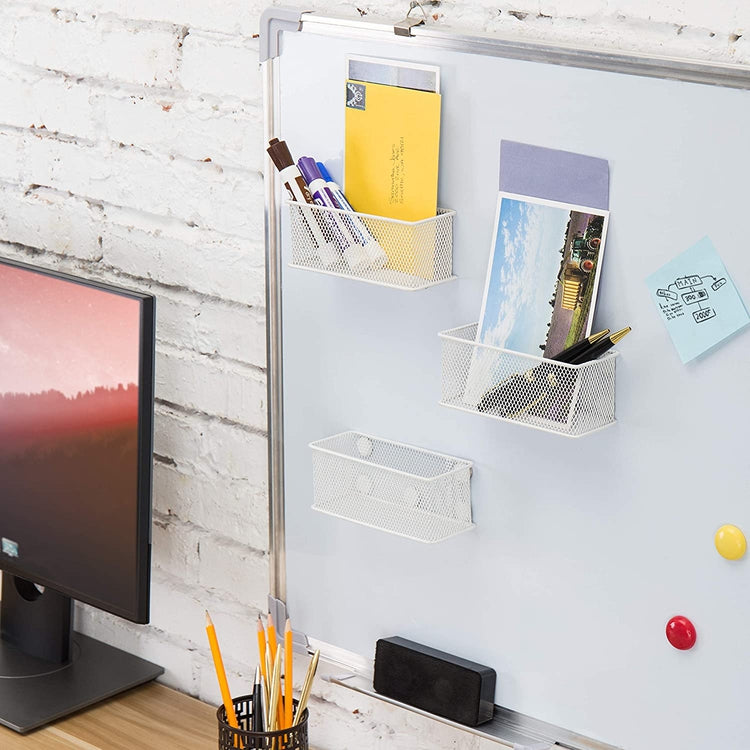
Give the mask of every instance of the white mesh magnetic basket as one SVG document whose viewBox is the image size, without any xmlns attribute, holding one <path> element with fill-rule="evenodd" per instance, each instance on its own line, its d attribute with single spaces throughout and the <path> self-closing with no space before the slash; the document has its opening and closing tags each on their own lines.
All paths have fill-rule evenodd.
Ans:
<svg viewBox="0 0 750 750">
<path fill-rule="evenodd" d="M 475 342 L 477 323 L 442 332 L 441 405 L 572 437 L 579 437 L 613 424 L 615 420 L 615 370 L 617 353 L 611 351 L 600 358 L 581 365 L 571 365 L 488 345 L 479 344 Z"/>
<path fill-rule="evenodd" d="M 439 542 L 473 527 L 470 497 L 471 462 L 352 431 L 348 431 L 310 444 L 312 450 L 314 497 L 313 509 L 414 540 L 430 543 Z"/>
<path fill-rule="evenodd" d="M 292 254 L 291 266 L 345 277 L 406 290 L 418 290 L 453 279 L 452 272 L 452 234 L 454 211 L 439 208 L 436 216 L 420 221 L 410 222 L 289 201 Z"/>
</svg>

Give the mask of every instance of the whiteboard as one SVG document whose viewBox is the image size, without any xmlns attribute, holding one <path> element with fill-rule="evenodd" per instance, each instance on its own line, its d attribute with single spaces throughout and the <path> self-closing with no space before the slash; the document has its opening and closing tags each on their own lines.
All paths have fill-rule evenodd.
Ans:
<svg viewBox="0 0 750 750">
<path fill-rule="evenodd" d="M 287 140 L 294 156 L 311 155 L 325 162 L 342 158 L 346 54 L 413 60 L 441 67 L 442 106 L 439 206 L 455 209 L 454 270 L 458 280 L 411 293 L 289 267 L 288 217 L 277 189 L 273 209 L 280 212 L 287 602 L 296 630 L 371 659 L 376 639 L 397 634 L 490 666 L 498 672 L 496 703 L 628 750 L 745 750 L 750 722 L 747 699 L 750 563 L 725 561 L 715 551 L 712 539 L 718 526 L 731 522 L 750 532 L 750 478 L 745 420 L 750 412 L 750 333 L 739 334 L 705 358 L 683 367 L 647 291 L 644 277 L 705 235 L 710 235 L 741 295 L 750 300 L 750 258 L 746 230 L 750 93 L 740 89 L 475 54 L 465 45 L 397 38 L 383 30 L 356 33 L 304 24 L 301 33 L 284 32 L 274 67 L 274 134 Z M 502 138 L 606 158 L 610 165 L 610 224 L 593 330 L 631 325 L 634 332 L 619 345 L 615 425 L 578 441 L 441 407 L 439 331 L 478 320 L 497 199 L 499 147 Z M 312 511 L 311 442 L 350 429 L 473 460 L 472 503 L 476 529 L 435 545 L 425 545 Z M 698 644 L 688 652 L 676 651 L 665 639 L 665 624 L 676 613 L 690 617 L 698 631 Z"/>
</svg>

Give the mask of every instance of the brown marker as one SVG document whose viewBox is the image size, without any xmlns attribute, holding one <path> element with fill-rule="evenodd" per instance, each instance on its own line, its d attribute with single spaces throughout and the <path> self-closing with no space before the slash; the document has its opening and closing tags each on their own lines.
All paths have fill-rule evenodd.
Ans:
<svg viewBox="0 0 750 750">
<path fill-rule="evenodd" d="M 308 186 L 295 163 L 285 141 L 275 138 L 269 141 L 268 153 L 279 173 L 292 201 L 302 204 L 316 205 Z M 340 256 L 334 244 L 327 241 L 319 222 L 319 216 L 306 209 L 300 209 L 303 213 L 303 218 L 315 244 L 319 259 L 325 268 L 329 268 L 339 262 Z"/>
<path fill-rule="evenodd" d="M 308 186 L 294 162 L 289 149 L 285 141 L 275 138 L 270 141 L 267 151 L 279 172 L 283 182 L 290 196 L 291 200 L 302 203 L 315 204 L 314 200 Z"/>
</svg>

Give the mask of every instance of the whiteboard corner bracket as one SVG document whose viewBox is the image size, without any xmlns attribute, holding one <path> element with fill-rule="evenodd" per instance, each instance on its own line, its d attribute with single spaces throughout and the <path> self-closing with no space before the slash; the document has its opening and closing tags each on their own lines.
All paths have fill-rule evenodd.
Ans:
<svg viewBox="0 0 750 750">
<path fill-rule="evenodd" d="M 285 31 L 300 31 L 302 27 L 302 14 L 308 11 L 302 11 L 298 8 L 268 7 L 261 14 L 259 27 L 260 43 L 260 63 L 279 56 L 279 48 L 280 32 Z"/>
<path fill-rule="evenodd" d="M 268 599 L 268 610 L 272 617 L 277 627 L 277 633 L 281 634 L 285 631 L 283 626 L 289 616 L 285 602 L 269 594 Z M 310 653 L 310 648 L 309 640 L 305 632 L 293 630 L 293 640 L 295 651 Z"/>
</svg>

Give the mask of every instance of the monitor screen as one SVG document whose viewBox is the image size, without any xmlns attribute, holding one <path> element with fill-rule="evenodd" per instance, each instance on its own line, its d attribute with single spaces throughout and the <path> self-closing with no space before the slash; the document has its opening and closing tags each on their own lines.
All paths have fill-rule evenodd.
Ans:
<svg viewBox="0 0 750 750">
<path fill-rule="evenodd" d="M 149 588 L 154 326 L 153 297 L 0 259 L 0 539 L 0 569 L 57 590 L 71 597 L 138 622 L 148 621 Z"/>
</svg>

